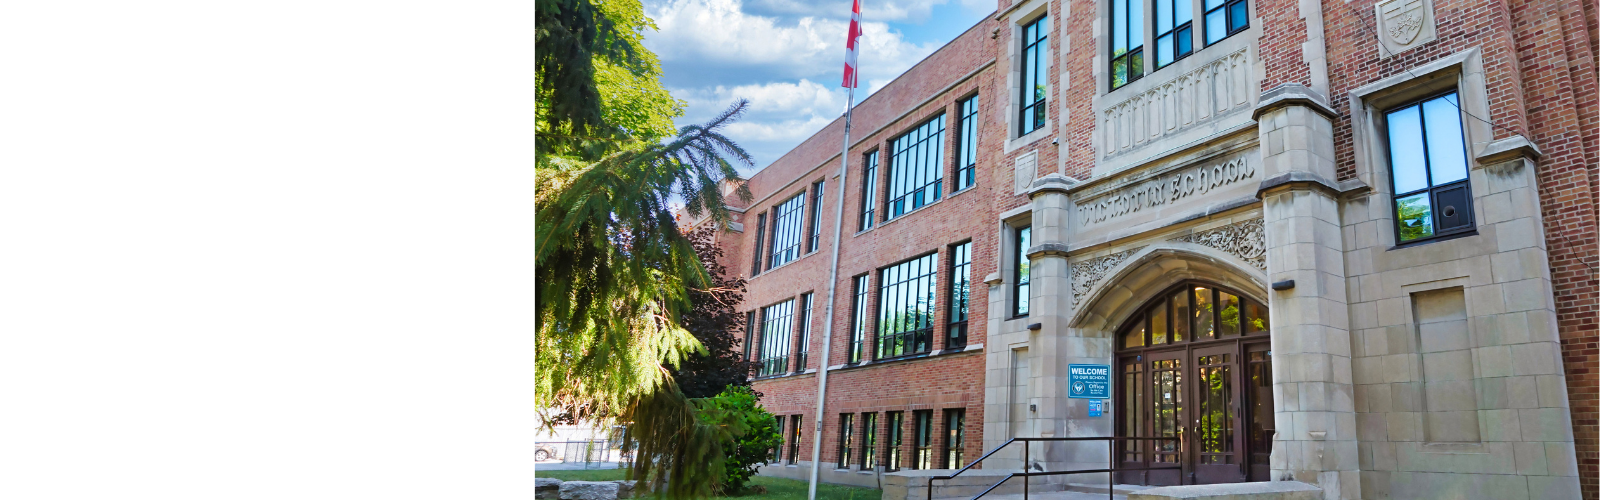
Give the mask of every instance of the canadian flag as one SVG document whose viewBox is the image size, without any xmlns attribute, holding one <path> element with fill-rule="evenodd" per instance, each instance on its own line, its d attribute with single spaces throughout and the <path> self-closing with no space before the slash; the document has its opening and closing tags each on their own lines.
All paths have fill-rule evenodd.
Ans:
<svg viewBox="0 0 1600 500">
<path fill-rule="evenodd" d="M 844 67 L 842 87 L 857 88 L 857 66 L 858 42 L 862 32 L 860 26 L 861 11 L 860 0 L 853 0 L 852 14 L 848 30 L 846 46 L 847 50 Z"/>
</svg>

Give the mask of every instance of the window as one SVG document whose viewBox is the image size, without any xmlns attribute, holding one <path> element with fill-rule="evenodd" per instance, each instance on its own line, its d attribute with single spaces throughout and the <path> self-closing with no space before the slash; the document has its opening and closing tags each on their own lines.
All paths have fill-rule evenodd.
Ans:
<svg viewBox="0 0 1600 500">
<path fill-rule="evenodd" d="M 946 437 L 942 454 L 943 469 L 961 469 L 965 464 L 963 457 L 964 445 L 964 409 L 950 409 L 944 411 Z"/>
<path fill-rule="evenodd" d="M 756 324 L 756 311 L 749 311 L 747 315 L 746 331 L 744 341 L 744 353 L 743 360 L 750 360 Z"/>
<path fill-rule="evenodd" d="M 949 306 L 946 349 L 957 349 L 965 347 L 967 336 L 968 308 L 970 293 L 971 241 L 951 247 L 951 260 L 950 287 L 948 300 Z"/>
<path fill-rule="evenodd" d="M 1192 53 L 1193 29 L 1192 3 L 1188 0 L 1155 0 L 1156 17 L 1155 22 L 1157 60 L 1156 68 L 1164 67 Z"/>
<path fill-rule="evenodd" d="M 812 198 L 810 218 L 810 228 L 807 249 L 807 253 L 817 251 L 819 246 L 821 227 L 820 223 L 821 209 L 825 188 L 825 181 L 817 181 L 812 186 Z"/>
<path fill-rule="evenodd" d="M 885 470 L 889 472 L 900 470 L 902 454 L 903 416 L 903 412 L 887 412 L 885 466 Z"/>
<path fill-rule="evenodd" d="M 1144 72 L 1144 63 L 1142 49 L 1143 38 L 1142 31 L 1143 25 L 1142 0 L 1112 0 L 1111 5 L 1110 76 L 1110 88 L 1114 90 L 1140 78 Z"/>
<path fill-rule="evenodd" d="M 771 248 L 772 255 L 768 263 L 768 269 L 781 265 L 794 260 L 800 256 L 801 231 L 803 222 L 804 192 L 785 201 L 774 209 L 774 223 Z"/>
<path fill-rule="evenodd" d="M 773 462 L 777 463 L 781 463 L 783 458 L 783 444 L 782 440 L 785 435 L 783 431 L 785 418 L 784 416 L 775 416 L 775 424 L 776 430 L 780 437 L 780 441 L 775 449 L 772 450 Z"/>
<path fill-rule="evenodd" d="M 851 318 L 851 337 L 847 363 L 857 363 L 863 360 L 864 337 L 866 332 L 867 306 L 869 287 L 869 275 L 864 274 L 854 277 L 854 297 Z"/>
<path fill-rule="evenodd" d="M 958 127 L 956 166 L 952 192 L 956 192 L 971 186 L 975 184 L 975 166 L 977 150 L 976 142 L 977 138 L 978 104 L 978 95 L 959 102 L 960 115 Z"/>
<path fill-rule="evenodd" d="M 1027 251 L 1031 244 L 1031 225 L 1016 229 L 1016 236 L 1014 254 L 1015 275 L 1013 281 L 1013 317 L 1027 316 L 1029 312 L 1031 262 L 1027 255 Z"/>
<path fill-rule="evenodd" d="M 1199 342 L 1265 334 L 1270 330 L 1267 306 L 1227 290 L 1205 283 L 1191 282 L 1184 284 L 1153 300 L 1140 314 L 1133 317 L 1124 325 L 1117 348 L 1124 350 L 1157 347 L 1186 342 Z"/>
<path fill-rule="evenodd" d="M 808 292 L 801 296 L 801 310 L 798 328 L 799 332 L 795 354 L 794 372 L 799 373 L 805 370 L 809 345 L 809 337 L 814 293 Z"/>
<path fill-rule="evenodd" d="M 761 342 L 761 357 L 759 361 L 758 376 L 776 375 L 785 373 L 787 368 L 791 329 L 793 324 L 793 311 L 794 301 L 792 299 L 762 309 L 763 324 Z"/>
<path fill-rule="evenodd" d="M 791 418 L 788 458 L 788 464 L 795 464 L 797 461 L 799 448 L 802 434 L 801 431 L 802 415 L 792 415 Z"/>
<path fill-rule="evenodd" d="M 841 414 L 840 419 L 839 456 L 836 467 L 840 469 L 848 469 L 851 462 L 851 453 L 853 449 L 852 433 L 853 429 L 853 414 Z"/>
<path fill-rule="evenodd" d="M 915 450 L 913 468 L 921 470 L 933 468 L 932 457 L 932 410 L 919 410 L 914 412 L 914 430 Z"/>
<path fill-rule="evenodd" d="M 1019 135 L 1025 135 L 1043 126 L 1046 117 L 1047 75 L 1048 58 L 1046 54 L 1048 47 L 1047 38 L 1048 16 L 1042 16 L 1036 20 L 1022 27 L 1023 36 L 1022 40 L 1021 85 L 1020 122 Z"/>
<path fill-rule="evenodd" d="M 763 247 L 767 214 L 764 212 L 758 215 L 755 239 L 753 246 L 753 262 L 751 272 L 751 276 L 755 276 L 761 272 L 762 268 Z"/>
<path fill-rule="evenodd" d="M 889 188 L 886 219 L 893 218 L 937 200 L 941 197 L 943 174 L 942 164 L 943 148 L 944 117 L 942 114 L 891 141 L 892 156 L 889 167 Z"/>
<path fill-rule="evenodd" d="M 876 196 L 878 190 L 877 185 L 877 175 L 878 151 L 872 151 L 865 156 L 864 165 L 861 212 L 859 224 L 859 231 L 864 231 L 873 227 L 875 220 Z"/>
<path fill-rule="evenodd" d="M 1246 0 L 1204 0 L 1205 18 L 1205 30 L 1206 42 L 1208 46 L 1243 30 L 1248 27 L 1248 16 Z"/>
<path fill-rule="evenodd" d="M 931 350 L 931 338 L 934 316 L 933 311 L 937 254 L 930 254 L 880 270 L 878 337 L 876 357 L 880 359 L 925 353 Z"/>
<path fill-rule="evenodd" d="M 1457 93 L 1451 92 L 1403 107 L 1386 113 L 1389 149 L 1389 160 L 1393 184 L 1397 242 L 1406 243 L 1473 230 L 1471 196 L 1467 180 L 1468 168 Z"/>
<path fill-rule="evenodd" d="M 876 458 L 877 413 L 867 413 L 862 415 L 861 444 L 861 459 L 860 470 L 872 470 L 877 465 Z"/>
</svg>

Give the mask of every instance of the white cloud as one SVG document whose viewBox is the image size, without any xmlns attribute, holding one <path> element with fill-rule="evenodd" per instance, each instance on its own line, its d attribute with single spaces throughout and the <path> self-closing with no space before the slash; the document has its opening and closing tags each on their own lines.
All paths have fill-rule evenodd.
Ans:
<svg viewBox="0 0 1600 500">
<path fill-rule="evenodd" d="M 842 113 L 846 96 L 844 90 L 804 79 L 794 82 L 773 82 L 729 87 L 725 86 L 697 89 L 674 89 L 672 94 L 688 102 L 689 114 L 684 117 L 684 124 L 704 121 L 725 109 L 730 103 L 739 98 L 749 99 L 751 104 L 742 118 L 727 128 L 727 135 L 746 148 L 756 159 L 758 167 L 762 167 L 779 157 L 835 119 Z"/>
<path fill-rule="evenodd" d="M 802 0 L 750 0 L 746 6 L 746 11 L 759 15 L 798 15 L 823 18 L 846 19 L 850 17 L 850 0 L 843 0 L 824 2 L 810 2 Z M 901 21 L 922 22 L 929 18 L 935 6 L 948 3 L 950 0 L 867 0 L 863 2 L 863 20 L 880 21 Z M 960 0 L 963 5 L 969 2 L 982 2 L 982 0 Z M 992 7 L 993 1 L 984 2 Z"/>
</svg>

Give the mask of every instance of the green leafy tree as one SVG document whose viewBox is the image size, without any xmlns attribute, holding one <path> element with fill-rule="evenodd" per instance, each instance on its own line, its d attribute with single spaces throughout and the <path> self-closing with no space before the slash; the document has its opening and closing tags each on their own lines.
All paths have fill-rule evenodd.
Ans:
<svg viewBox="0 0 1600 500">
<path fill-rule="evenodd" d="M 648 488 L 671 497 L 706 496 L 722 478 L 723 442 L 739 428 L 706 425 L 700 415 L 719 410 L 694 403 L 675 385 L 667 371 L 705 348 L 681 325 L 692 306 L 691 291 L 708 289 L 713 283 L 688 238 L 676 226 L 670 202 L 681 202 L 691 216 L 709 215 L 719 227 L 729 219 L 719 183 L 739 179 L 733 164 L 750 165 L 750 156 L 720 132 L 746 109 L 742 100 L 706 124 L 683 127 L 673 136 L 672 119 L 682 114 L 682 105 L 661 87 L 658 61 L 641 44 L 645 31 L 654 27 L 637 0 L 536 0 L 536 58 L 537 64 L 535 233 L 537 244 L 535 398 L 544 409 L 543 426 L 564 419 L 601 424 L 628 423 L 627 439 L 636 454 L 634 474 Z M 750 192 L 741 187 L 737 194 L 747 200 Z"/>
<path fill-rule="evenodd" d="M 723 478 L 716 490 L 728 494 L 740 492 L 759 466 L 770 463 L 773 450 L 782 445 L 782 438 L 776 426 L 776 418 L 759 405 L 759 395 L 749 387 L 731 386 L 715 397 L 697 400 L 705 411 L 701 413 L 703 422 L 723 430 L 721 446 L 725 456 L 723 464 Z"/>
</svg>

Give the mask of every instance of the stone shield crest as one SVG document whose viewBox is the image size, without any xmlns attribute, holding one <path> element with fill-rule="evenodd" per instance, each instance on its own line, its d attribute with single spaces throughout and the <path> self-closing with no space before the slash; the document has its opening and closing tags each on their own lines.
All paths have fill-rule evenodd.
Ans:
<svg viewBox="0 0 1600 500">
<path fill-rule="evenodd" d="M 1381 14 L 1380 19 L 1383 24 L 1382 28 L 1383 34 L 1388 36 L 1391 42 L 1400 45 L 1410 44 L 1422 30 L 1426 10 L 1422 0 L 1390 0 L 1379 7 Z"/>
</svg>

